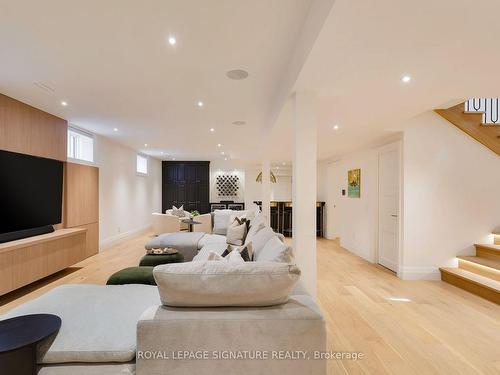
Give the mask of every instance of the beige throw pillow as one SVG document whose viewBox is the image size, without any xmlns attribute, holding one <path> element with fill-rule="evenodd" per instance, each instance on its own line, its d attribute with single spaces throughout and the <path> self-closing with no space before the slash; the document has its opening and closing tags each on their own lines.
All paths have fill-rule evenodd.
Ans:
<svg viewBox="0 0 500 375">
<path fill-rule="evenodd" d="M 243 244 L 244 243 L 247 232 L 247 228 L 246 223 L 238 224 L 238 220 L 234 220 L 230 225 L 227 230 L 226 238 L 226 242 L 229 244 L 239 246 Z"/>
<path fill-rule="evenodd" d="M 207 261 L 203 262 L 191 262 L 161 265 L 154 268 L 153 274 L 158 286 L 161 300 L 164 305 L 179 307 L 252 306 L 269 306 L 286 303 L 292 290 L 300 277 L 300 271 L 295 265 L 273 262 L 244 262 Z"/>
</svg>

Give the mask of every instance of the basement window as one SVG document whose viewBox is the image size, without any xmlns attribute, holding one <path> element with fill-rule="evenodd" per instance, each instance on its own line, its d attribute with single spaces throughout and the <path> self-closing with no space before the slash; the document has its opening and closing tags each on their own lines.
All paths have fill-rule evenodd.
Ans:
<svg viewBox="0 0 500 375">
<path fill-rule="evenodd" d="M 148 173 L 148 160 L 147 156 L 139 154 L 137 154 L 136 172 L 140 175 L 147 175 Z"/>
<path fill-rule="evenodd" d="M 90 163 L 94 163 L 94 138 L 93 134 L 84 131 L 73 127 L 68 127 L 68 138 L 67 145 L 68 151 L 67 155 L 69 159 Z"/>
</svg>

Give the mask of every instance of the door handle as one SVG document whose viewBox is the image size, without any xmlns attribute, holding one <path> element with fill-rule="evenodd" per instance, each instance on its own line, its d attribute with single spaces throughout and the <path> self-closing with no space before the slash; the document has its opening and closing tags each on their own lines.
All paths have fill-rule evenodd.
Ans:
<svg viewBox="0 0 500 375">
<path fill-rule="evenodd" d="M 399 216 L 395 214 L 391 214 L 392 217 L 397 217 Z"/>
</svg>

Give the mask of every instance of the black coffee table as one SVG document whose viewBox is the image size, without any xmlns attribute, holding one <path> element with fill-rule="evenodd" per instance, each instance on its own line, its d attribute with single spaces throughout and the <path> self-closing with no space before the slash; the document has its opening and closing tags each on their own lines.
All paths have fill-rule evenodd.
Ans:
<svg viewBox="0 0 500 375">
<path fill-rule="evenodd" d="M 188 224 L 189 228 L 189 232 L 193 232 L 193 225 L 198 224 L 202 224 L 201 222 L 195 221 L 192 219 L 185 219 L 187 220 L 182 220 L 183 223 Z"/>
<path fill-rule="evenodd" d="M 61 320 L 58 316 L 49 314 L 35 314 L 31 315 L 26 315 L 0 321 L 0 371 L 2 375 L 31 375 L 37 373 L 37 344 L 44 339 L 57 332 L 61 325 Z"/>
</svg>

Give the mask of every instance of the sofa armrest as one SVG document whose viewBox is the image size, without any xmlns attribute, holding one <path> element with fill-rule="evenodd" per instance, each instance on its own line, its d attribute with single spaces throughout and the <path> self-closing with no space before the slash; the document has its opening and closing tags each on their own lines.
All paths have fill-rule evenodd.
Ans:
<svg viewBox="0 0 500 375">
<path fill-rule="evenodd" d="M 326 332 L 324 320 L 316 305 L 309 296 L 292 296 L 288 303 L 279 306 L 238 308 L 221 307 L 215 308 L 177 308 L 161 306 L 152 306 L 144 312 L 139 320 L 137 330 L 137 348 L 136 367 L 137 375 L 173 374 L 177 375 L 208 374 L 234 374 L 301 375 L 307 374 L 322 375 L 326 374 L 326 361 L 313 359 L 315 353 L 326 351 Z M 277 353 L 304 353 L 302 357 L 291 359 L 277 359 Z M 203 354 L 203 360 L 176 356 L 175 353 L 186 353 Z M 241 355 L 245 353 L 254 356 L 241 359 L 228 358 L 224 355 Z M 162 358 L 150 357 L 150 353 L 163 353 Z M 267 358 L 261 359 L 253 358 L 259 353 Z"/>
<path fill-rule="evenodd" d="M 208 233 L 208 234 L 212 233 L 212 217 L 210 213 L 206 214 L 200 215 L 193 217 L 193 221 L 197 221 L 201 223 L 202 224 L 195 224 L 194 227 L 194 231 Z"/>
<path fill-rule="evenodd" d="M 157 213 L 153 213 L 152 218 L 153 234 L 158 235 L 165 233 L 177 232 L 180 231 L 180 227 L 179 218 L 175 216 L 167 214 Z"/>
</svg>

